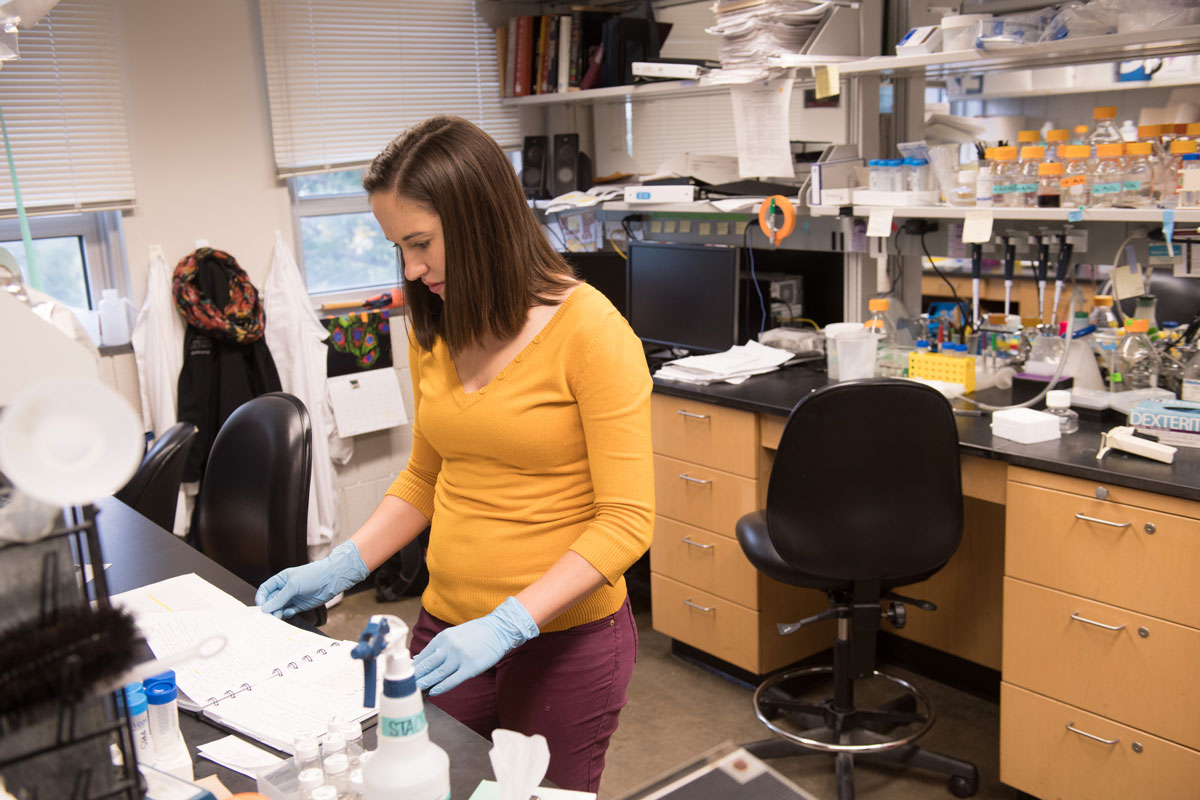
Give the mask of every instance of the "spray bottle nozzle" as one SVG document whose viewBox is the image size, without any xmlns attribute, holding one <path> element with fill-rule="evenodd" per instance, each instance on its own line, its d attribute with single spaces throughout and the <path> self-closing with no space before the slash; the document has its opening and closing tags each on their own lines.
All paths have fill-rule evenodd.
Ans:
<svg viewBox="0 0 1200 800">
<path fill-rule="evenodd" d="M 376 689 L 378 684 L 376 674 L 376 659 L 392 650 L 396 646 L 403 646 L 408 631 L 407 626 L 402 620 L 391 615 L 372 615 L 360 636 L 358 643 L 351 652 L 352 658 L 363 659 L 364 669 L 364 707 L 371 708 L 375 707 Z"/>
</svg>

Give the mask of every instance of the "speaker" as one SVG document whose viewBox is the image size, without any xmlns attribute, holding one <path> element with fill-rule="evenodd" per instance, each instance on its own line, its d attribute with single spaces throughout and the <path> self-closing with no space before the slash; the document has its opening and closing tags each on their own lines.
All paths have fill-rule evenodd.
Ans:
<svg viewBox="0 0 1200 800">
<path fill-rule="evenodd" d="M 525 136 L 522 153 L 522 185 L 527 198 L 537 199 L 549 197 L 548 190 L 549 183 L 547 174 L 549 165 L 548 143 L 548 136 Z"/>
<path fill-rule="evenodd" d="M 573 190 L 584 191 L 591 187 L 591 163 L 587 156 L 581 153 L 579 147 L 579 133 L 554 135 L 552 187 L 554 197 Z"/>
</svg>

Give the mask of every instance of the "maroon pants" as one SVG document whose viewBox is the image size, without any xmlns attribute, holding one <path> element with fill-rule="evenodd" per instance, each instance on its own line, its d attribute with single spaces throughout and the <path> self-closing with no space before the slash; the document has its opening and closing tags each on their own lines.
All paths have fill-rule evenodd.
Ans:
<svg viewBox="0 0 1200 800">
<path fill-rule="evenodd" d="M 615 732 L 636 658 L 637 640 L 636 627 L 628 599 L 614 615 L 560 632 L 544 633 L 507 654 L 491 669 L 449 691 L 426 699 L 487 739 L 497 727 L 529 735 L 540 734 L 546 738 L 551 752 L 547 778 L 562 789 L 597 792 L 611 735 Z M 421 610 L 409 648 L 415 657 L 436 634 L 450 625 Z"/>
</svg>

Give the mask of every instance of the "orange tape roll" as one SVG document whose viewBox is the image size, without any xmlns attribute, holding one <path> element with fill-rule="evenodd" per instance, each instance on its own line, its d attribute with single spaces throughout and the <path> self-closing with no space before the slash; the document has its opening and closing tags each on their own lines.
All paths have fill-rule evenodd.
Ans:
<svg viewBox="0 0 1200 800">
<path fill-rule="evenodd" d="M 793 233 L 796 223 L 796 211 L 790 200 L 782 195 L 775 195 L 765 199 L 759 209 L 758 219 L 760 228 L 772 243 L 777 246 L 788 236 Z M 783 214 L 783 225 L 775 229 L 775 219 L 771 209 L 773 204 L 775 212 Z"/>
</svg>

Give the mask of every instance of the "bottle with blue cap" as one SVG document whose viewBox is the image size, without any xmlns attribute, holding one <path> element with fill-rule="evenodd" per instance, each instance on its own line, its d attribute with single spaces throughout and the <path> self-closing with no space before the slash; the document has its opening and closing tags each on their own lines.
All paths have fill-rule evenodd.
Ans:
<svg viewBox="0 0 1200 800">
<path fill-rule="evenodd" d="M 412 661 L 405 645 L 408 628 L 403 621 L 393 615 L 372 615 L 351 655 L 364 661 L 364 707 L 374 707 L 376 699 L 376 659 L 382 656 L 384 661 L 383 697 L 379 704 L 378 747 L 362 769 L 364 800 L 385 800 L 402 797 L 408 800 L 447 800 L 450 796 L 449 759 L 444 750 L 430 740 L 421 695 L 417 688 Z"/>
<path fill-rule="evenodd" d="M 153 764 L 156 768 L 189 781 L 193 779 L 192 761 L 179 727 L 178 706 L 178 693 L 173 670 L 147 678 L 144 683 L 146 699 L 148 704 L 149 728 L 154 746 L 154 757 Z"/>
<path fill-rule="evenodd" d="M 149 727 L 148 703 L 142 682 L 135 682 L 127 685 L 124 690 L 128 715 L 135 755 L 138 763 L 152 763 L 155 758 L 152 738 Z"/>
</svg>

